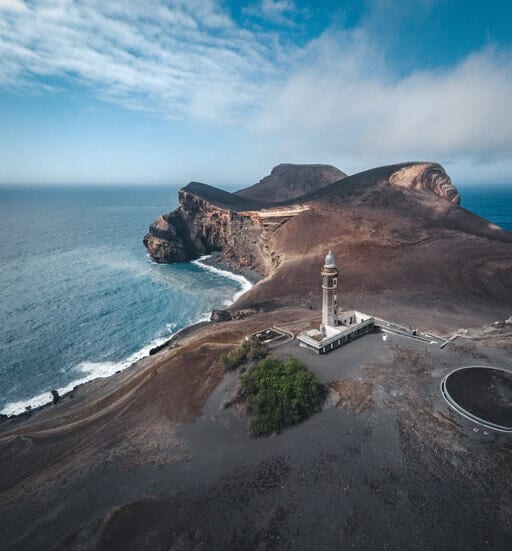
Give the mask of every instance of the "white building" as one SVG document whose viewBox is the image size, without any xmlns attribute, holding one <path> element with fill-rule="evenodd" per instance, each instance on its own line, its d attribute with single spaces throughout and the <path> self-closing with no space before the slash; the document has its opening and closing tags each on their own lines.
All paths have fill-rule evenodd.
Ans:
<svg viewBox="0 0 512 551">
<path fill-rule="evenodd" d="M 357 311 L 345 311 L 338 314 L 337 297 L 337 288 L 338 272 L 333 253 L 329 250 L 321 271 L 322 281 L 322 324 L 319 329 L 313 329 L 300 333 L 297 337 L 299 341 L 319 354 L 328 352 L 360 336 L 373 331 L 375 327 L 375 321 L 373 317 Z"/>
</svg>

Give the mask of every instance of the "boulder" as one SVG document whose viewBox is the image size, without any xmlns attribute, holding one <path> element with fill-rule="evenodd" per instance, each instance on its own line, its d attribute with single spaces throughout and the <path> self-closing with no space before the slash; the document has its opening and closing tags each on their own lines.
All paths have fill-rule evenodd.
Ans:
<svg viewBox="0 0 512 551">
<path fill-rule="evenodd" d="M 223 322 L 232 320 L 232 316 L 230 312 L 226 310 L 218 309 L 212 311 L 210 320 L 214 322 Z"/>
</svg>

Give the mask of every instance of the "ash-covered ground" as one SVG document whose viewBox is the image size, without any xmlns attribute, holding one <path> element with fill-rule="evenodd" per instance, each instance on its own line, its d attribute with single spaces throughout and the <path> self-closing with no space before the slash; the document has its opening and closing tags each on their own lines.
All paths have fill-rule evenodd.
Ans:
<svg viewBox="0 0 512 551">
<path fill-rule="evenodd" d="M 296 355 L 332 389 L 323 410 L 305 422 L 270 438 L 254 439 L 247 435 L 247 420 L 236 406 L 224 407 L 236 386 L 237 373 L 220 374 L 214 391 L 205 401 L 201 416 L 168 428 L 155 410 L 142 435 L 134 428 L 146 423 L 142 412 L 124 418 L 123 411 L 130 411 L 130 397 L 109 421 L 92 418 L 82 424 L 80 433 L 88 440 L 62 446 L 65 435 L 29 434 L 27 425 L 25 435 L 0 440 L 3 450 L 20 451 L 20 467 L 29 470 L 17 483 L 2 478 L 4 493 L 0 504 L 2 541 L 6 548 L 137 549 L 291 549 L 346 548 L 369 549 L 507 549 L 512 535 L 512 480 L 508 472 L 512 453 L 510 437 L 475 426 L 450 410 L 440 393 L 440 380 L 454 368 L 466 365 L 491 365 L 512 370 L 508 334 L 499 333 L 495 339 L 455 342 L 445 348 L 400 336 L 375 333 L 357 340 L 332 353 L 320 356 L 298 346 L 297 340 L 275 349 L 272 354 L 283 359 Z M 23 465 L 23 460 L 46 440 L 58 448 L 63 456 L 39 469 Z M 122 429 L 123 434 L 131 434 L 135 442 L 116 441 L 115 434 Z M 107 454 L 102 441 L 108 436 L 110 448 Z M 23 433 L 23 424 L 15 433 Z"/>
<path fill-rule="evenodd" d="M 512 538 L 512 447 L 510 436 L 474 426 L 449 408 L 439 390 L 443 377 L 457 367 L 480 364 L 512 370 L 512 234 L 458 206 L 459 195 L 442 167 L 434 163 L 409 163 L 373 169 L 326 185 L 284 203 L 287 213 L 233 212 L 241 197 L 197 184 L 180 191 L 180 209 L 155 221 L 145 242 L 157 261 L 170 262 L 221 249 L 220 259 L 237 269 L 256 270 L 264 277 L 221 317 L 227 321 L 201 325 L 185 331 L 168 347 L 116 376 L 78 388 L 58 404 L 0 424 L 0 543 L 7 549 L 391 549 L 509 549 Z M 459 338 L 444 348 L 404 337 L 375 334 L 357 340 L 328 355 L 319 357 L 292 342 L 273 351 L 279 357 L 299 356 L 331 390 L 324 409 L 305 422 L 271 438 L 251 439 L 241 404 L 224 407 L 236 394 L 236 374 L 226 374 L 218 357 L 238 346 L 245 336 L 275 325 L 296 333 L 319 323 L 320 263 L 331 248 L 339 264 L 339 304 L 424 331 L 447 334 L 457 331 L 473 340 Z"/>
</svg>

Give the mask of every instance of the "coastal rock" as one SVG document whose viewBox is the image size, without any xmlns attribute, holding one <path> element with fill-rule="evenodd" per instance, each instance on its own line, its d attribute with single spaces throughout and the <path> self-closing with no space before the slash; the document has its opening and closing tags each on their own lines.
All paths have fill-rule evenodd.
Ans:
<svg viewBox="0 0 512 551">
<path fill-rule="evenodd" d="M 187 261 L 221 250 L 220 260 L 266 275 L 279 263 L 279 258 L 274 254 L 264 235 L 289 219 L 289 215 L 275 216 L 259 212 L 271 207 L 278 200 L 290 199 L 322 188 L 345 177 L 344 173 L 329 165 L 298 165 L 285 164 L 274 167 L 271 174 L 253 186 L 234 194 L 197 182 L 192 182 L 179 191 L 179 207 L 171 213 L 161 215 L 151 226 L 143 241 L 151 258 L 157 263 L 170 263 Z"/>
<path fill-rule="evenodd" d="M 151 356 L 156 354 L 166 348 L 169 347 L 171 339 L 169 339 L 169 340 L 157 346 L 150 349 L 149 354 Z"/>
<path fill-rule="evenodd" d="M 450 178 L 446 173 L 442 166 L 436 163 L 418 163 L 400 169 L 391 175 L 389 179 L 390 184 L 410 189 L 421 190 L 429 190 L 455 204 L 460 204 L 460 197 Z"/>
<path fill-rule="evenodd" d="M 218 309 L 212 311 L 210 321 L 217 322 L 222 322 L 229 321 L 233 318 L 230 312 L 226 310 L 218 310 Z"/>
<path fill-rule="evenodd" d="M 179 208 L 173 212 L 159 217 L 150 227 L 148 234 L 144 237 L 143 242 L 153 260 L 159 263 L 181 262 L 191 260 L 196 257 L 201 253 L 191 241 L 189 237 L 189 229 L 185 215 L 184 209 Z"/>
<path fill-rule="evenodd" d="M 256 246 L 260 240 L 263 223 L 259 216 L 253 212 L 239 212 L 230 210 L 224 206 L 219 206 L 195 194 L 194 186 L 188 186 L 179 191 L 179 206 L 174 212 L 161 216 L 151 226 L 143 241 L 152 259 L 159 263 L 168 263 L 188 261 L 216 251 L 223 251 L 218 260 L 236 263 L 239 267 L 263 273 L 269 271 L 268 261 L 262 249 Z"/>
<path fill-rule="evenodd" d="M 51 390 L 51 392 L 53 399 L 53 403 L 54 405 L 58 403 L 60 400 L 60 396 L 57 390 Z"/>
</svg>

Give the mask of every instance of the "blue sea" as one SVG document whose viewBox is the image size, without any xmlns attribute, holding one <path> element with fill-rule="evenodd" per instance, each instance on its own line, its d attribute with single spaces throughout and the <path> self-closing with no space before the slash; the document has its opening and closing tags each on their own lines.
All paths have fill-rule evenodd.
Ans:
<svg viewBox="0 0 512 551">
<path fill-rule="evenodd" d="M 141 240 L 149 225 L 158 215 L 177 207 L 177 189 L 169 187 L 87 188 L 0 188 L 0 240 L 2 247 L 0 262 L 0 413 L 11 415 L 23 412 L 27 406 L 35 407 L 51 401 L 51 390 L 56 389 L 62 394 L 81 382 L 110 375 L 127 367 L 183 327 L 208 318 L 212 309 L 224 307 L 251 285 L 243 277 L 209 267 L 199 262 L 160 266 L 150 261 Z M 463 206 L 512 232 L 512 187 L 469 187 L 460 187 Z"/>
<path fill-rule="evenodd" d="M 0 262 L 0 413 L 11 415 L 23 412 L 27 406 L 36 407 L 51 400 L 50 390 L 56 389 L 62 394 L 81 382 L 110 375 L 148 354 L 150 348 L 164 341 L 181 328 L 209 317 L 211 310 L 230 304 L 239 293 L 250 287 L 250 283 L 243 277 L 205 266 L 199 262 L 160 266 L 150 261 L 141 241 L 151 222 L 160 214 L 174 209 L 177 205 L 177 188 L 161 187 L 127 188 L 56 188 L 0 188 L 0 240 L 2 247 Z"/>
<path fill-rule="evenodd" d="M 461 196 L 461 206 L 496 224 L 504 229 L 512 232 L 512 184 L 508 185 L 480 186 L 464 186 L 458 185 L 457 188 Z"/>
</svg>

